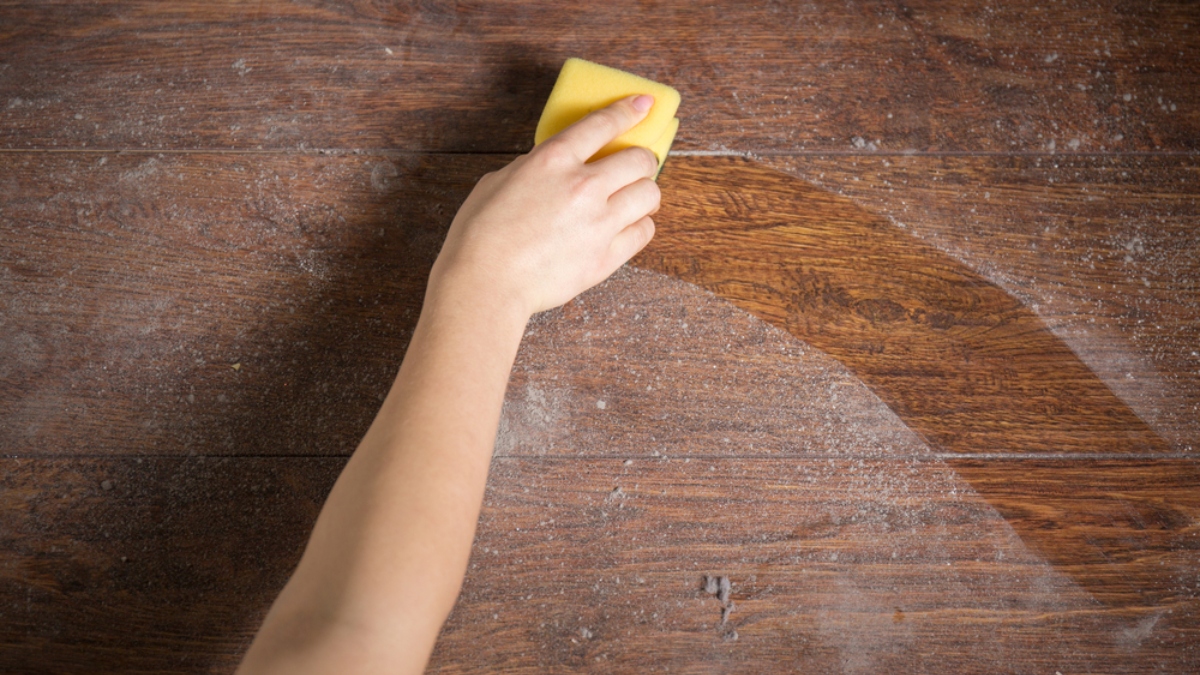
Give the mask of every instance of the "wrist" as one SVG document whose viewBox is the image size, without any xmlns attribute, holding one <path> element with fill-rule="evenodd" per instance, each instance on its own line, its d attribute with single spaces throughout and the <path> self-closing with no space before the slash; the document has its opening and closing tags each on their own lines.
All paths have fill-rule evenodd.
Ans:
<svg viewBox="0 0 1200 675">
<path fill-rule="evenodd" d="M 498 281 L 482 270 L 464 270 L 460 268 L 440 269 L 436 263 L 430 275 L 425 295 L 423 315 L 431 312 L 469 315 L 473 318 L 484 319 L 517 329 L 523 334 L 524 328 L 533 313 L 528 300 L 518 290 Z"/>
</svg>

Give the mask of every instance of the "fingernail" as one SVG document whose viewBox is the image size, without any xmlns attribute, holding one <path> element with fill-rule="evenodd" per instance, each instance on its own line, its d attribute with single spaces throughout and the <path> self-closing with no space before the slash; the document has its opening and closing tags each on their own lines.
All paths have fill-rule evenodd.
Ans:
<svg viewBox="0 0 1200 675">
<path fill-rule="evenodd" d="M 633 107 L 639 112 L 648 112 L 654 103 L 654 97 L 647 95 L 638 95 L 632 102 Z"/>
</svg>

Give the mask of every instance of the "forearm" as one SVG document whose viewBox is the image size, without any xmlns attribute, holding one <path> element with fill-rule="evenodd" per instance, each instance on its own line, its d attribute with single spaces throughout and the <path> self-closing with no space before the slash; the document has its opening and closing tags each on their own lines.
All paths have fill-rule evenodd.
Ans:
<svg viewBox="0 0 1200 675">
<path fill-rule="evenodd" d="M 290 667 L 328 673 L 346 669 L 348 662 L 373 663 L 368 645 L 393 642 L 370 635 L 380 630 L 405 641 L 404 650 L 427 655 L 462 583 L 480 507 L 507 379 L 528 317 L 524 308 L 468 281 L 434 280 L 397 378 L 377 417 L 332 490 L 298 569 L 270 613 L 255 648 L 268 651 L 275 638 L 292 650 L 296 641 L 317 646 L 329 634 L 334 644 L 363 646 L 342 654 L 317 649 Z M 322 665 L 319 657 L 331 657 L 332 672 Z M 399 663 L 378 664 L 394 670 Z M 345 640 L 344 630 L 359 639 Z M 253 665 L 253 649 L 246 662 Z"/>
<path fill-rule="evenodd" d="M 431 276 L 425 304 L 399 374 L 376 419 L 331 491 L 297 570 L 273 606 L 243 662 L 241 673 L 416 673 L 422 669 L 460 587 L 470 553 L 507 380 L 526 323 L 532 314 L 560 305 L 609 276 L 651 239 L 660 195 L 652 179 L 658 163 L 651 151 L 632 147 L 589 164 L 586 160 L 645 117 L 652 101 L 642 96 L 626 98 L 594 113 L 478 183 L 455 217 Z"/>
</svg>

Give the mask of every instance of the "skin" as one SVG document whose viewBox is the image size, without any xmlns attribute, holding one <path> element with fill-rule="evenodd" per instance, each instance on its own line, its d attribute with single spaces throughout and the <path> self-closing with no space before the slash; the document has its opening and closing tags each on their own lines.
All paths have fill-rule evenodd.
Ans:
<svg viewBox="0 0 1200 675">
<path fill-rule="evenodd" d="M 239 669 L 238 673 L 420 673 L 426 665 L 437 637 L 457 597 L 468 564 L 508 377 L 527 323 L 533 314 L 562 305 L 609 276 L 650 241 L 661 194 L 652 178 L 658 165 L 652 152 L 634 147 L 589 164 L 587 158 L 644 118 L 654 100 L 643 96 L 625 99 L 592 114 L 499 171 L 482 178 L 455 217 L 429 279 L 423 309 L 399 373 L 378 414 L 334 486 L 320 514 L 299 565 L 273 605 Z"/>
</svg>

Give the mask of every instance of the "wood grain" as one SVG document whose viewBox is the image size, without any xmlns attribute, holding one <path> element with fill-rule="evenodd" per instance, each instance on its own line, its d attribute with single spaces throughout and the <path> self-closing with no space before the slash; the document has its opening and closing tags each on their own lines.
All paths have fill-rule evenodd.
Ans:
<svg viewBox="0 0 1200 675">
<path fill-rule="evenodd" d="M 990 473 L 990 480 L 1006 482 L 1011 471 L 1058 472 L 1059 482 L 1021 482 L 1007 494 L 1019 504 L 1042 503 L 1051 511 L 1078 512 L 1077 497 L 1103 512 L 1146 513 L 1167 503 L 1177 516 L 1171 519 L 1094 521 L 1077 524 L 1070 517 L 1028 518 L 1068 539 L 1111 535 L 1139 553 L 1090 570 L 1112 585 L 1125 571 L 1142 579 L 1170 570 L 1154 586 L 1174 591 L 1108 610 L 1008 538 L 1006 525 L 975 494 L 953 490 L 954 477 L 938 462 L 912 464 L 834 459 L 725 459 L 620 463 L 599 460 L 544 462 L 524 458 L 495 464 L 489 499 L 506 517 L 484 513 L 473 570 L 440 648 L 449 673 L 494 668 L 528 672 L 567 667 L 606 672 L 676 671 L 791 672 L 797 669 L 826 672 L 1031 670 L 1043 658 L 1063 672 L 1189 670 L 1196 658 L 1186 646 L 1195 629 L 1195 528 L 1196 498 L 1179 496 L 1196 482 L 1195 466 L 1187 462 L 1112 463 L 1104 475 L 1141 477 L 1141 487 L 1095 479 L 1090 466 L 1022 461 Z M 735 609 L 721 626 L 719 605 L 699 588 L 703 574 L 729 575 Z M 891 481 L 911 470 L 905 490 L 864 490 L 864 477 L 873 473 Z M 465 666 L 452 662 L 457 646 L 481 655 Z M 494 586 L 478 583 L 486 574 L 500 581 Z M 477 629 L 492 636 L 481 649 Z"/>
<path fill-rule="evenodd" d="M 924 0 L 891 4 L 626 2 L 589 3 L 424 0 L 398 3 L 340 2 L 129 2 L 106 0 L 86 3 L 9 2 L 0 8 L 4 53 L 0 67 L 0 148 L 199 148 L 206 149 L 388 148 L 440 152 L 518 152 L 529 148 L 538 114 L 562 61 L 580 55 L 669 83 L 683 93 L 679 150 L 759 152 L 840 151 L 1122 152 L 1200 150 L 1200 75 L 1192 66 L 1200 55 L 1200 11 L 1192 2 L 1006 3 L 992 6 Z"/>
<path fill-rule="evenodd" d="M 659 227 L 659 234 L 636 263 L 701 285 L 835 357 L 857 375 L 914 430 L 939 450 L 979 456 L 1017 454 L 1114 456 L 1169 453 L 1170 446 L 1110 391 L 1029 309 L 958 262 L 844 199 L 750 163 L 733 164 L 725 160 L 696 160 L 694 181 L 663 176 L 668 223 L 678 195 L 686 195 L 687 226 Z M 1120 546 L 1101 538 L 1077 537 L 1066 547 L 1056 534 L 1027 522 L 1025 510 L 1046 508 L 1036 500 L 1016 504 L 999 499 L 991 503 L 1006 516 L 1027 543 L 1099 598 L 1123 607 L 1140 594 L 1163 592 L 1146 586 L 1146 580 L 1128 576 L 1100 579 L 1079 571 L 1081 566 L 1104 570 Z M 1080 502 L 1081 511 L 1054 514 L 1066 522 L 1121 518 L 1125 515 L 1096 511 Z M 1103 479 L 1119 486 L 1138 477 L 1096 466 Z M 991 501 L 990 486 L 971 483 Z M 1046 481 L 1057 479 L 1054 471 L 1047 471 Z"/>
<path fill-rule="evenodd" d="M 563 59 L 580 55 L 670 83 L 683 91 L 683 127 L 660 184 L 666 196 L 656 241 L 631 270 L 531 325 L 511 379 L 483 514 L 464 592 L 435 652 L 431 672 L 1125 672 L 1200 671 L 1200 448 L 1199 273 L 1200 6 L 1195 3 L 786 3 L 412 1 L 408 2 L 100 2 L 3 2 L 0 13 L 0 672 L 230 672 L 296 560 L 322 500 L 390 382 L 420 307 L 425 278 L 452 215 L 478 177 L 529 147 L 538 113 Z M 705 574 L 732 580 L 729 609 L 701 587 Z"/>
<path fill-rule="evenodd" d="M 348 454 L 356 444 L 393 377 L 420 307 L 426 276 L 455 208 L 481 174 L 500 165 L 500 159 L 446 160 L 381 156 L 365 158 L 144 155 L 53 156 L 32 154 L 2 166 L 0 209 L 6 240 L 0 252 L 0 311 L 11 319 L 0 326 L 0 441 L 8 454 L 192 454 Z"/>
<path fill-rule="evenodd" d="M 1032 543 L 1055 561 L 1055 569 L 1082 583 L 1096 599 L 1116 607 L 1169 604 L 1194 595 L 1189 559 L 1200 551 L 1199 521 L 1193 515 L 1198 502 L 1195 486 L 1200 477 L 1194 461 L 1165 462 L 1157 460 L 1137 462 L 988 462 L 952 459 L 946 463 L 981 494 L 1028 543 Z M 1034 538 L 1025 534 L 1040 531 L 1054 537 Z M 1174 570 L 1164 575 L 1160 570 Z"/>
<path fill-rule="evenodd" d="M 274 461 L 194 457 L 190 458 L 126 458 L 118 460 L 5 460 L 0 471 L 0 539 L 3 543 L 0 559 L 0 671 L 18 673 L 230 672 L 298 559 L 318 510 L 345 460 L 286 458 Z"/>
<path fill-rule="evenodd" d="M 837 358 L 867 383 L 907 424 L 941 450 L 962 453 L 1126 453 L 1165 452 L 1169 447 L 1092 373 L 1028 308 L 957 261 L 845 199 L 749 161 L 695 158 L 684 171 L 663 175 L 663 227 L 635 263 L 702 286 Z"/>
<path fill-rule="evenodd" d="M 1195 468 L 1190 460 L 1147 459 L 1171 450 L 1144 425 L 1126 425 L 1130 412 L 1026 307 L 967 266 L 849 199 L 739 159 L 687 158 L 667 165 L 658 240 L 639 263 L 699 282 L 788 331 L 775 331 L 688 285 L 635 270 L 534 324 L 515 373 L 475 572 L 435 661 L 445 673 L 484 669 L 534 672 L 569 667 L 621 672 L 654 668 L 771 672 L 798 660 L 816 670 L 924 670 L 945 660 L 968 673 L 1006 662 L 1139 672 L 1195 666 Z M 401 356 L 427 272 L 450 216 L 475 179 L 505 157 L 374 155 L 125 154 L 29 155 L 3 169 L 5 355 L 2 384 L 5 455 L 64 455 L 62 459 L 13 459 L 7 476 L 5 616 L 15 616 L 2 657 L 17 671 L 96 671 L 96 654 L 107 656 L 113 670 L 229 670 L 287 571 L 340 460 L 281 457 L 228 473 L 181 454 L 344 454 L 353 446 Z M 694 587 L 709 572 L 734 577 L 738 641 L 716 625 L 720 607 Z M 258 563 L 255 513 L 263 505 L 251 476 L 274 476 L 271 545 Z M 1186 166 L 1110 195 L 1119 212 L 1189 172 Z M 145 568 L 128 578 L 113 570 L 126 542 L 142 542 Z M 948 401 L 955 386 L 964 433 L 920 405 Z M 927 447 L 873 398 L 860 377 L 933 446 Z M 1076 429 L 1070 434 L 1036 406 L 1049 398 Z M 642 577 L 648 590 L 613 588 L 608 575 Z M 1066 448 L 1078 454 L 1055 462 L 1012 459 Z M 106 502 L 132 483 L 140 492 L 130 502 Z M 942 465 L 937 452 L 975 458 Z M 79 454 L 145 456 L 104 459 L 70 459 Z M 807 530 L 787 535 L 789 513 Z M 226 559 L 243 566 L 224 583 Z M 1004 453 L 1006 460 L 978 460 L 980 451 Z M 1135 452 L 1136 460 L 1084 460 Z M 635 475 L 634 488 L 610 479 Z"/>
<path fill-rule="evenodd" d="M 474 178 L 503 159 L 459 157 L 406 166 L 394 158 L 294 156 L 234 163 L 228 155 L 160 157 L 28 157 L 7 180 L 17 186 L 2 212 L 12 225 L 8 261 L 8 322 L 4 444 L 8 454 L 347 454 L 357 441 L 399 360 L 427 271 L 451 211 L 441 206 L 464 195 Z M 1171 451 L 1024 306 L 962 265 L 849 201 L 783 174 L 737 159 L 692 159 L 674 163 L 662 180 L 667 196 L 657 240 L 638 262 L 703 285 L 839 360 L 849 370 L 839 371 L 705 297 L 630 276 L 536 322 L 513 377 L 500 454 L 579 456 L 800 456 L 813 451 L 873 458 L 922 452 L 898 422 L 881 416 L 855 378 L 860 378 L 936 451 L 966 456 L 1073 453 L 1101 457 Z M 1094 564 L 1112 555 L 1108 546 L 1080 538 L 1067 550 L 1039 526 L 1018 529 L 1032 547 L 1059 565 Z"/>
<path fill-rule="evenodd" d="M 1195 157 L 1019 157 L 997 158 L 947 157 L 809 157 L 801 159 L 771 158 L 767 163 L 824 189 L 846 196 L 958 261 L 1023 302 L 1152 429 L 1180 451 L 1194 451 L 1200 438 L 1200 353 L 1194 348 L 1200 331 L 1200 202 L 1200 166 Z"/>
<path fill-rule="evenodd" d="M 1196 464 L 1179 460 L 1105 462 L 1099 475 L 1135 477 L 1116 485 L 1098 478 L 1092 463 L 1020 460 L 1014 464 L 871 461 L 849 458 L 651 460 L 508 457 L 495 460 L 466 587 L 434 656 L 431 672 L 672 672 L 899 671 L 951 670 L 966 673 L 1055 668 L 1063 672 L 1187 672 L 1197 666 L 1197 532 Z M 229 672 L 296 558 L 319 505 L 343 460 L 332 458 L 156 458 L 2 460 L 0 576 L 0 666 L 7 672 Z M 1074 570 L 1118 589 L 1125 578 L 1150 579 L 1165 593 L 1139 595 L 1121 608 L 1106 607 L 1024 547 L 997 513 L 954 476 L 967 467 L 1025 514 L 1011 523 L 1031 522 L 1054 533 L 1068 547 L 1075 538 L 1110 539 L 1126 553 L 1099 567 Z M 704 574 L 730 577 L 734 609 L 722 626 L 720 602 L 700 588 Z M 863 478 L 871 474 L 906 490 L 863 492 Z M 1064 518 L 1088 508 L 1130 515 L 1114 520 Z"/>
<path fill-rule="evenodd" d="M 0 327 L 4 349 L 0 420 L 6 452 L 24 454 L 203 452 L 207 453 L 345 454 L 356 443 L 398 363 L 423 293 L 424 278 L 456 205 L 478 176 L 504 162 L 503 158 L 376 156 L 363 157 L 186 155 L 33 156 L 8 166 L 0 179 L 7 188 L 0 210 L 8 232 L 0 304 L 13 320 Z M 666 197 L 657 239 L 636 263 L 702 284 L 837 358 L 872 387 L 910 425 L 944 452 L 1160 452 L 1169 449 L 1028 308 L 962 264 L 850 201 L 780 173 L 727 157 L 675 160 L 662 179 Z M 1178 351 L 1195 328 L 1186 297 L 1156 277 L 1154 290 L 1183 304 L 1151 316 L 1175 322 Z M 648 299 L 633 311 L 645 316 L 672 311 Z M 1082 289 L 1094 303 L 1114 304 L 1120 298 Z M 723 369 L 735 368 L 739 353 L 726 354 Z M 1137 191 L 1125 203 L 1136 209 L 1143 193 Z"/>
</svg>

